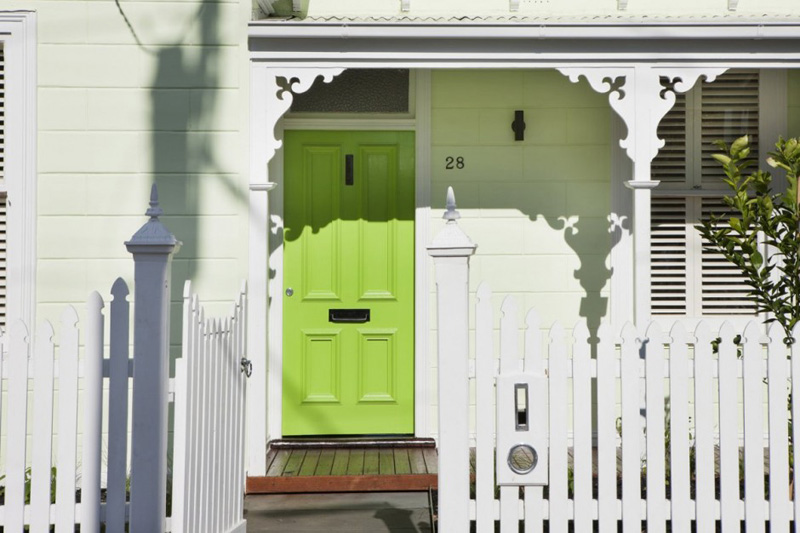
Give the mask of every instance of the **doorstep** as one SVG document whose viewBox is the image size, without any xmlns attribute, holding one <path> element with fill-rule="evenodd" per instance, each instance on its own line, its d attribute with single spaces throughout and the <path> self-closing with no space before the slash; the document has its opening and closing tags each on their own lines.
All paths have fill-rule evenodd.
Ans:
<svg viewBox="0 0 800 533">
<path fill-rule="evenodd" d="M 425 491 L 438 486 L 438 457 L 434 441 L 430 439 L 303 439 L 279 440 L 270 442 L 267 458 L 267 476 L 247 477 L 247 494 L 394 491 Z"/>
</svg>

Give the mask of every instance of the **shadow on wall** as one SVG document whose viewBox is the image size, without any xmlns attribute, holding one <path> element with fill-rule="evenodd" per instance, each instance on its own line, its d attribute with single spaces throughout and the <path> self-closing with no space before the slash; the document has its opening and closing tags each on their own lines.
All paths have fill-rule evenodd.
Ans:
<svg viewBox="0 0 800 533">
<path fill-rule="evenodd" d="M 148 29 L 144 26 L 136 27 L 128 17 L 119 1 L 115 0 L 119 13 L 141 50 L 154 58 L 156 65 L 150 87 L 151 115 L 151 174 L 159 188 L 165 223 L 184 245 L 173 263 L 172 292 L 173 304 L 180 302 L 184 282 L 188 279 L 195 279 L 201 269 L 199 215 L 208 203 L 204 203 L 204 182 L 210 178 L 221 184 L 245 210 L 249 199 L 236 182 L 238 176 L 223 168 L 215 158 L 220 150 L 213 132 L 220 129 L 216 123 L 218 100 L 217 89 L 224 85 L 221 75 L 221 61 L 222 39 L 220 10 L 222 3 L 211 1 L 198 2 L 195 12 L 176 33 L 176 40 L 171 44 L 155 46 L 143 44 L 139 33 Z M 180 325 L 174 324 L 170 345 L 177 346 L 180 342 Z M 213 248 L 203 252 L 203 256 L 214 257 Z"/>
</svg>

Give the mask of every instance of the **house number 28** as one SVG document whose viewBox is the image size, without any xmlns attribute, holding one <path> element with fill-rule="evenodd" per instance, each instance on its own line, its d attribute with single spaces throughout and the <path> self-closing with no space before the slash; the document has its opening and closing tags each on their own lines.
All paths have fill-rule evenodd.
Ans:
<svg viewBox="0 0 800 533">
<path fill-rule="evenodd" d="M 446 164 L 445 168 L 448 170 L 457 169 L 463 169 L 465 166 L 464 157 L 455 157 L 449 156 L 445 158 Z"/>
</svg>

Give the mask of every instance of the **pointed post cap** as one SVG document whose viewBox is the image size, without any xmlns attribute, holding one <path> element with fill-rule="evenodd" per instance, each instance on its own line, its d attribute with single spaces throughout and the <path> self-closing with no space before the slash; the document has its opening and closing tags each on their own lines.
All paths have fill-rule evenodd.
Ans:
<svg viewBox="0 0 800 533">
<path fill-rule="evenodd" d="M 157 188 L 155 182 L 151 189 L 149 207 L 145 214 L 151 218 L 125 243 L 129 252 L 134 253 L 170 253 L 177 252 L 181 244 L 159 219 L 163 212 L 159 205 Z"/>
<path fill-rule="evenodd" d="M 476 246 L 456 222 L 460 218 L 460 214 L 456 208 L 456 204 L 454 192 L 452 187 L 448 187 L 446 199 L 446 209 L 443 217 L 447 222 L 444 228 L 436 235 L 428 249 L 428 253 L 433 257 L 468 257 L 474 254 Z"/>
</svg>

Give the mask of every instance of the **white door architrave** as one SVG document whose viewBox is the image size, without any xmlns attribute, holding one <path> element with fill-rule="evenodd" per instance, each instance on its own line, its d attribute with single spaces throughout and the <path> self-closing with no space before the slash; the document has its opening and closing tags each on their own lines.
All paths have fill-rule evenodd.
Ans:
<svg viewBox="0 0 800 533">
<path fill-rule="evenodd" d="M 650 263 L 649 256 L 650 190 L 658 184 L 650 178 L 650 164 L 663 143 L 656 134 L 658 123 L 675 102 L 674 93 L 661 91 L 660 75 L 676 80 L 676 91 L 687 92 L 699 78 L 711 79 L 730 68 L 784 69 L 800 66 L 800 24 L 760 21 L 712 24 L 691 22 L 663 23 L 635 20 L 605 24 L 532 24 L 324 23 L 268 20 L 250 23 L 251 92 L 250 135 L 250 302 L 248 352 L 255 365 L 261 368 L 249 385 L 248 433 L 249 449 L 248 476 L 264 475 L 266 466 L 264 447 L 268 438 L 280 437 L 280 389 L 275 390 L 281 375 L 281 313 L 279 296 L 282 259 L 279 247 L 270 256 L 268 238 L 281 230 L 281 221 L 271 216 L 265 192 L 280 180 L 272 174 L 282 173 L 281 157 L 272 158 L 281 145 L 282 131 L 280 120 L 291 104 L 291 95 L 278 84 L 280 77 L 291 82 L 293 92 L 305 92 L 319 75 L 328 82 L 346 68 L 477 69 L 522 68 L 555 68 L 575 81 L 584 75 L 596 91 L 608 94 L 610 104 L 627 128 L 627 136 L 621 143 L 632 167 L 632 179 L 626 183 L 632 191 L 633 231 L 627 253 L 611 254 L 615 275 L 629 284 L 624 293 L 633 297 L 633 306 L 611 304 L 613 309 L 627 309 L 639 323 L 649 319 Z M 418 353 L 427 366 L 416 374 L 417 403 L 427 409 L 428 374 L 426 353 Z M 430 168 L 429 149 L 421 145 L 420 136 L 428 126 L 417 120 L 417 169 L 427 174 Z M 418 253 L 416 272 L 426 271 L 427 257 Z M 428 436 L 427 422 L 416 425 L 417 436 Z M 417 312 L 427 314 L 427 297 L 417 304 Z M 267 405 L 267 413 L 254 407 Z M 418 194 L 418 202 L 430 202 Z M 417 241 L 425 238 L 418 230 Z"/>
</svg>

